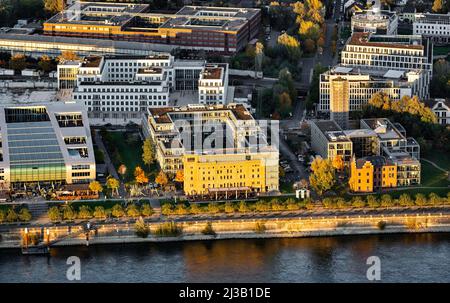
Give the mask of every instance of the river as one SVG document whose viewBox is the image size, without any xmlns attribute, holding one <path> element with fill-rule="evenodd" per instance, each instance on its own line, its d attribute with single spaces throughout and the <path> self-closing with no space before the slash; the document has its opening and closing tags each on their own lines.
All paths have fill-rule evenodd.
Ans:
<svg viewBox="0 0 450 303">
<path fill-rule="evenodd" d="M 378 256 L 381 262 L 381 282 L 450 282 L 450 234 L 405 234 L 393 235 L 268 239 L 203 241 L 137 244 L 129 245 L 106 245 L 98 246 L 53 248 L 50 257 L 42 256 L 22 256 L 18 250 L 0 250 L 0 282 L 67 282 L 66 273 L 69 266 L 65 263 L 69 256 L 78 256 L 81 261 L 81 282 L 367 282 L 366 273 L 369 266 L 365 263 L 369 256 Z"/>
</svg>

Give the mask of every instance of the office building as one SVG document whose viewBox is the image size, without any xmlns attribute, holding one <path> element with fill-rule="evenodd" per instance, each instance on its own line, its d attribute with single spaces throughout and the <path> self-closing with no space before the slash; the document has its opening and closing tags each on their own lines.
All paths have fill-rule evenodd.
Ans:
<svg viewBox="0 0 450 303">
<path fill-rule="evenodd" d="M 323 158 L 333 160 L 337 156 L 341 156 L 345 162 L 349 162 L 353 154 L 353 146 L 352 142 L 345 134 L 340 126 L 335 121 L 322 120 L 320 121 L 313 121 L 310 123 L 311 129 L 311 148 L 319 155 Z"/>
<path fill-rule="evenodd" d="M 450 43 L 450 13 L 444 14 L 437 14 L 426 13 L 422 14 L 416 14 L 415 19 L 413 23 L 413 34 L 416 35 L 422 35 L 422 36 L 430 39 L 434 43 L 438 45 L 446 45 Z"/>
<path fill-rule="evenodd" d="M 245 107 L 239 104 L 209 106 L 205 105 L 192 105 L 181 107 L 149 108 L 143 122 L 144 134 L 151 137 L 156 145 L 156 158 L 163 171 L 174 175 L 179 169 L 184 171 L 184 192 L 190 196 L 208 196 L 212 198 L 226 197 L 241 194 L 248 195 L 252 193 L 278 191 L 278 151 L 276 147 L 268 143 L 262 130 Z"/>
<path fill-rule="evenodd" d="M 397 35 L 398 17 L 396 12 L 385 10 L 373 9 L 371 10 L 367 10 L 359 13 L 355 13 L 351 18 L 351 27 L 352 33 L 359 32 L 367 32 L 376 34 L 381 35 Z"/>
<path fill-rule="evenodd" d="M 99 2 L 76 2 L 65 10 L 52 17 L 43 24 L 43 31 L 45 35 L 101 39 L 108 39 L 122 41 L 132 41 L 146 43 L 173 45 L 183 49 L 210 51 L 224 53 L 233 53 L 242 49 L 253 39 L 257 36 L 261 20 L 261 13 L 259 9 L 245 8 L 186 6 L 175 13 L 166 13 L 150 11 L 150 5 L 146 4 Z"/>
<path fill-rule="evenodd" d="M 0 106 L 0 188 L 5 189 L 44 188 L 55 188 L 68 184 L 85 184 L 95 179 L 96 171 L 94 154 L 87 114 L 82 106 L 72 103 L 51 103 L 53 104 Z"/>
</svg>

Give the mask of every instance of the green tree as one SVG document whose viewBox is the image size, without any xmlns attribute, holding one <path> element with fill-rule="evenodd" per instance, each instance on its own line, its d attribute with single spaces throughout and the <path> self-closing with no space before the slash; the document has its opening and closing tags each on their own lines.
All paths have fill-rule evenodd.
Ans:
<svg viewBox="0 0 450 303">
<path fill-rule="evenodd" d="M 63 11 L 65 7 L 65 1 L 63 0 L 44 0 L 44 6 L 45 10 L 51 13 L 55 13 Z"/>
<path fill-rule="evenodd" d="M 94 210 L 93 216 L 98 219 L 105 219 L 107 217 L 107 213 L 104 208 L 103 206 L 96 206 Z"/>
<path fill-rule="evenodd" d="M 335 170 L 332 163 L 329 159 L 323 159 L 317 156 L 312 163 L 311 166 L 312 173 L 309 178 L 310 183 L 316 192 L 320 195 L 329 190 L 334 186 L 335 182 Z"/>
<path fill-rule="evenodd" d="M 125 214 L 123 207 L 119 204 L 116 204 L 112 207 L 111 211 L 111 215 L 116 218 L 119 218 L 124 216 Z"/>
<path fill-rule="evenodd" d="M 434 193 L 430 193 L 428 197 L 428 201 L 430 205 L 437 205 L 441 204 L 441 199 L 438 195 Z"/>
<path fill-rule="evenodd" d="M 426 199 L 425 195 L 418 193 L 417 195 L 416 193 L 415 200 L 415 205 L 418 206 L 425 206 L 427 203 L 427 197 Z"/>
<path fill-rule="evenodd" d="M 126 210 L 127 216 L 132 217 L 137 217 L 141 215 L 141 214 L 138 207 L 134 204 L 129 204 Z"/>
<path fill-rule="evenodd" d="M 109 176 L 106 181 L 106 184 L 107 188 L 111 190 L 112 195 L 117 194 L 118 196 L 118 190 L 120 185 L 120 181 L 111 176 Z"/>
<path fill-rule="evenodd" d="M 246 202 L 245 201 L 241 201 L 239 204 L 239 212 L 244 213 L 246 213 L 250 211 L 250 210 Z"/>
<path fill-rule="evenodd" d="M 80 207 L 78 211 L 78 218 L 83 219 L 88 219 L 92 218 L 92 211 L 90 207 L 86 205 L 84 205 Z"/>
<path fill-rule="evenodd" d="M 67 205 L 63 207 L 62 214 L 64 220 L 73 220 L 75 219 L 77 214 L 76 213 L 70 205 Z"/>
<path fill-rule="evenodd" d="M 208 212 L 211 213 L 218 213 L 220 210 L 219 205 L 216 203 L 213 202 L 208 204 Z"/>
<path fill-rule="evenodd" d="M 300 43 L 294 36 L 290 36 L 286 32 L 278 37 L 277 42 L 280 46 L 284 47 L 287 53 L 289 60 L 296 62 L 298 60 L 299 60 L 302 54 L 301 53 Z"/>
<path fill-rule="evenodd" d="M 153 209 L 149 203 L 144 203 L 143 205 L 142 203 L 141 209 L 141 213 L 142 215 L 147 217 L 152 215 L 154 214 L 154 210 Z"/>
<path fill-rule="evenodd" d="M 370 195 L 366 198 L 368 206 L 372 208 L 376 208 L 380 207 L 380 203 L 376 197 L 371 195 Z"/>
<path fill-rule="evenodd" d="M 232 202 L 226 202 L 224 207 L 224 211 L 227 213 L 233 213 L 235 212 L 235 208 Z"/>
<path fill-rule="evenodd" d="M 9 222 L 14 222 L 18 220 L 19 218 L 19 217 L 16 212 L 13 208 L 9 208 L 7 212 L 6 220 Z"/>
<path fill-rule="evenodd" d="M 414 205 L 414 203 L 408 194 L 405 193 L 400 196 L 398 201 L 400 206 L 409 206 Z"/>
<path fill-rule="evenodd" d="M 190 206 L 190 213 L 193 214 L 199 214 L 203 212 L 199 205 L 196 203 L 192 203 Z"/>
<path fill-rule="evenodd" d="M 18 215 L 19 220 L 23 222 L 29 222 L 32 218 L 31 212 L 30 212 L 28 208 L 21 208 Z"/>
<path fill-rule="evenodd" d="M 155 159 L 155 146 L 153 141 L 150 136 L 148 137 L 147 137 L 143 144 L 142 148 L 143 149 L 142 158 L 142 159 L 144 163 L 145 164 L 149 166 L 154 163 Z"/>
<path fill-rule="evenodd" d="M 383 194 L 385 195 L 382 195 L 381 200 L 381 207 L 387 207 L 385 208 L 392 207 L 394 204 L 394 202 L 391 196 L 387 194 Z"/>
<path fill-rule="evenodd" d="M 362 197 L 357 196 L 352 199 L 352 206 L 356 208 L 361 208 L 365 207 L 365 201 L 360 198 Z"/>
<path fill-rule="evenodd" d="M 61 214 L 59 208 L 56 206 L 52 206 L 54 207 L 50 207 L 48 211 L 48 215 L 49 219 L 53 222 L 56 222 L 61 220 Z"/>
<path fill-rule="evenodd" d="M 10 60 L 9 63 L 10 68 L 16 71 L 20 71 L 26 68 L 27 64 L 25 55 L 20 53 L 15 53 L 17 54 L 12 55 Z"/>
</svg>

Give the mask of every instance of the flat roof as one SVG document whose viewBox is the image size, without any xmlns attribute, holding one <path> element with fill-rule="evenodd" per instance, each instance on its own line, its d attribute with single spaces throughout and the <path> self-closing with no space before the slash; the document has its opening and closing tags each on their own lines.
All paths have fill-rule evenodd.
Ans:
<svg viewBox="0 0 450 303">
<path fill-rule="evenodd" d="M 318 121 L 313 121 L 313 122 L 319 129 L 322 132 L 329 142 L 350 142 L 350 141 L 346 136 L 344 132 L 341 128 L 335 121 L 331 120 L 320 120 Z"/>
<path fill-rule="evenodd" d="M 421 37 L 419 36 L 406 35 L 402 36 L 398 35 L 394 36 L 388 36 L 372 35 L 367 32 L 355 32 L 349 40 L 348 45 L 370 46 L 374 47 L 397 48 L 412 49 L 423 50 L 425 46 L 416 44 L 420 40 L 421 42 Z"/>
</svg>

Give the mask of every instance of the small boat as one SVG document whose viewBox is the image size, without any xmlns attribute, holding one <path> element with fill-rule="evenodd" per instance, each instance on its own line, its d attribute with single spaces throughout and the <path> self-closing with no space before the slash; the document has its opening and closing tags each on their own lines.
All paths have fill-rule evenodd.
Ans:
<svg viewBox="0 0 450 303">
<path fill-rule="evenodd" d="M 32 246 L 25 248 L 26 247 L 22 247 L 22 254 L 27 255 L 46 255 L 50 253 L 50 250 L 48 246 Z"/>
</svg>

